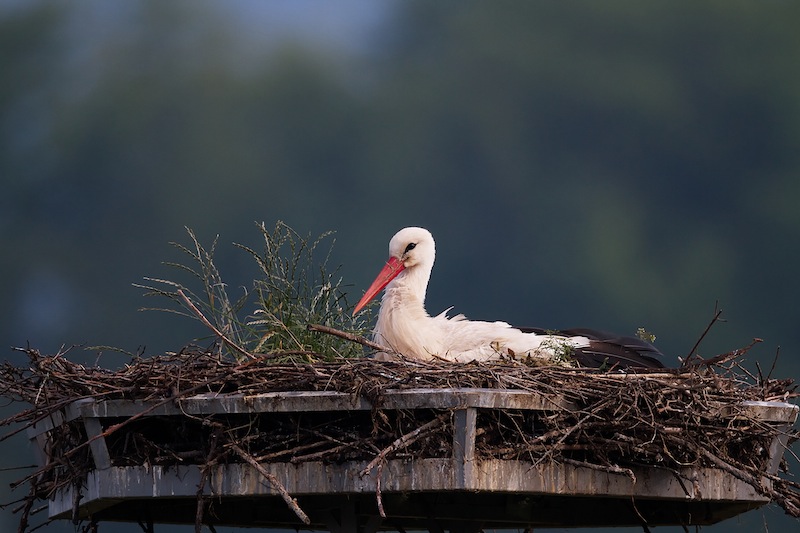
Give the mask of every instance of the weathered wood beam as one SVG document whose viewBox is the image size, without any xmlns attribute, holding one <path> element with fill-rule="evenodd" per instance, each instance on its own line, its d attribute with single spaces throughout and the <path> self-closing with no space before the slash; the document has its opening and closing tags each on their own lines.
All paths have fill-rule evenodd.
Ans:
<svg viewBox="0 0 800 533">
<path fill-rule="evenodd" d="M 455 473 L 455 485 L 460 489 L 471 489 L 473 484 L 475 456 L 475 445 L 476 429 L 477 409 L 471 407 L 454 411 L 453 460 L 453 469 Z"/>
</svg>

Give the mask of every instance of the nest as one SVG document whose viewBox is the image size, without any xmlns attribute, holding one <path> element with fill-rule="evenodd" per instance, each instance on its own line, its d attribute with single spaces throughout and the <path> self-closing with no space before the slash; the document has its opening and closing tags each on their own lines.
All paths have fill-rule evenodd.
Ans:
<svg viewBox="0 0 800 533">
<path fill-rule="evenodd" d="M 12 434 L 45 419 L 76 400 L 145 400 L 162 404 L 201 394 L 255 394 L 286 391 L 336 391 L 364 397 L 378 408 L 386 391 L 414 388 L 469 388 L 519 390 L 563 397 L 579 408 L 545 413 L 508 410 L 481 412 L 476 450 L 477 457 L 562 462 L 617 473 L 630 473 L 632 467 L 653 466 L 676 471 L 686 465 L 721 469 L 747 483 L 793 516 L 800 517 L 800 486 L 779 473 L 768 473 L 769 446 L 784 429 L 745 418 L 724 416 L 722 411 L 749 401 L 783 401 L 798 396 L 793 382 L 749 374 L 735 361 L 744 349 L 684 369 L 625 373 L 557 367 L 537 367 L 500 363 L 460 363 L 347 359 L 336 362 L 277 363 L 268 355 L 237 361 L 219 356 L 219 352 L 193 347 L 174 354 L 134 359 L 118 371 L 80 365 L 59 354 L 49 356 L 25 348 L 30 363 L 23 368 L 6 363 L 0 369 L 3 396 L 31 406 L 0 423 L 18 426 Z M 103 429 L 114 466 L 195 464 L 208 467 L 233 462 L 247 462 L 257 469 L 265 462 L 343 461 L 364 460 L 373 465 L 392 457 L 448 457 L 452 452 L 452 410 L 383 411 L 375 409 L 327 416 L 305 414 L 302 426 L 293 413 L 274 413 L 248 417 L 213 415 L 165 420 L 154 417 L 130 417 Z M 16 511 L 21 511 L 20 531 L 25 531 L 33 505 L 67 487 L 80 487 L 94 466 L 84 430 L 78 422 L 58 425 L 49 436 L 51 460 L 11 486 L 30 483 L 30 491 Z M 296 501 L 284 494 L 287 504 L 303 517 Z"/>
</svg>

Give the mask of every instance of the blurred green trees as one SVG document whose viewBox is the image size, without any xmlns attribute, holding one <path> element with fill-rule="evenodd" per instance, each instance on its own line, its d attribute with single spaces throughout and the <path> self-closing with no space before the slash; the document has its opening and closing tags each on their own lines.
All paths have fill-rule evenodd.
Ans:
<svg viewBox="0 0 800 533">
<path fill-rule="evenodd" d="M 209 4 L 142 2 L 103 8 L 123 15 L 104 19 L 99 6 L 31 2 L 0 11 L 0 277 L 0 336 L 8 346 L 29 343 L 47 352 L 72 343 L 105 344 L 154 352 L 173 349 L 207 332 L 193 322 L 135 310 L 146 304 L 132 284 L 164 273 L 161 261 L 176 259 L 166 243 L 182 238 L 184 225 L 195 229 L 202 243 L 219 234 L 218 266 L 229 284 L 250 286 L 257 272 L 233 241 L 255 246 L 261 237 L 253 221 L 285 221 L 302 234 L 337 230 L 333 262 L 358 296 L 385 258 L 387 240 L 400 226 L 425 225 L 437 236 L 439 258 L 429 293 L 429 309 L 437 312 L 451 305 L 471 317 L 546 327 L 588 326 L 631 334 L 641 325 L 658 336 L 658 345 L 672 357 L 687 353 L 720 302 L 729 323 L 716 327 L 699 352 L 709 355 L 743 345 L 756 336 L 767 340 L 753 357 L 767 367 L 781 345 L 780 374 L 800 376 L 800 335 L 794 309 L 800 285 L 795 266 L 800 259 L 800 71 L 799 3 L 602 3 L 416 2 L 387 6 L 385 25 L 356 53 L 295 43 L 264 50 Z M 122 360 L 105 353 L 100 364 L 118 364 Z"/>
</svg>

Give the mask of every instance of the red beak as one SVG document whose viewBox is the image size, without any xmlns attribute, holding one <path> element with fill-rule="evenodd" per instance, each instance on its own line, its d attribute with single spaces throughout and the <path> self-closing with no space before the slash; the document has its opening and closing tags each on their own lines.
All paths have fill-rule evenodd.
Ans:
<svg viewBox="0 0 800 533">
<path fill-rule="evenodd" d="M 398 258 L 391 256 L 387 262 L 355 307 L 353 313 L 355 315 L 387 285 L 391 281 L 405 268 L 402 262 Z"/>
</svg>

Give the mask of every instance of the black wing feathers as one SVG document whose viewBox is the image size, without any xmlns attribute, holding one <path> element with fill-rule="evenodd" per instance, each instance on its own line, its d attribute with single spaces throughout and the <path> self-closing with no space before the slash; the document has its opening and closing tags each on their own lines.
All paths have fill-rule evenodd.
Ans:
<svg viewBox="0 0 800 533">
<path fill-rule="evenodd" d="M 605 367 L 626 368 L 665 368 L 664 363 L 659 359 L 663 354 L 653 345 L 639 338 L 619 336 L 600 331 L 583 328 L 576 328 L 556 331 L 539 328 L 519 328 L 524 332 L 540 334 L 550 334 L 568 337 L 581 336 L 591 339 L 589 346 L 575 349 L 572 356 L 580 366 L 595 368 Z"/>
</svg>

